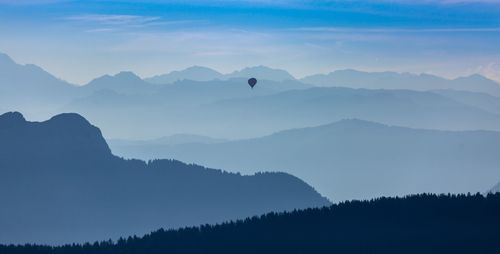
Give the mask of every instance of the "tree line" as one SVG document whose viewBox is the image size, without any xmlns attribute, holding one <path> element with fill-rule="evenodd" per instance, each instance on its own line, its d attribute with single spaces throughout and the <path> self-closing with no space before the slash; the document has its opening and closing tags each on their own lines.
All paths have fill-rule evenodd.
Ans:
<svg viewBox="0 0 500 254">
<path fill-rule="evenodd" d="M 475 194 L 444 195 L 424 194 L 401 197 L 379 198 L 367 201 L 348 201 L 326 207 L 279 213 L 270 213 L 263 215 L 216 225 L 205 225 L 174 230 L 161 229 L 141 237 L 135 236 L 100 242 L 59 246 L 29 245 L 0 245 L 0 254 L 89 254 L 184 253 L 356 253 L 500 253 L 500 193 L 485 195 Z"/>
</svg>

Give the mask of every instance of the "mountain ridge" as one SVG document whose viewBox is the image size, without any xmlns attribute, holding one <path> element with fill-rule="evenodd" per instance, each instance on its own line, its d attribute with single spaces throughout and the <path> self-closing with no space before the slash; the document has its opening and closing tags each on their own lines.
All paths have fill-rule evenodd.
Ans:
<svg viewBox="0 0 500 254">
<path fill-rule="evenodd" d="M 134 73 L 129 71 L 123 71 L 113 75 L 104 75 L 100 77 L 94 79 L 85 85 L 79 87 L 80 89 L 85 91 L 88 93 L 105 90 L 110 90 L 114 91 L 118 93 L 129 94 L 146 94 L 154 92 L 156 87 L 142 79 Z"/>
<path fill-rule="evenodd" d="M 124 147 L 113 144 L 112 148 L 116 153 L 126 157 L 147 159 L 151 156 L 158 158 L 175 158 L 192 163 L 196 163 L 229 170 L 236 168 L 245 173 L 266 169 L 273 169 L 290 173 L 312 184 L 322 193 L 333 200 L 368 199 L 375 196 L 402 195 L 425 192 L 440 193 L 476 192 L 483 191 L 493 183 L 488 179 L 500 179 L 500 174 L 497 169 L 500 159 L 495 151 L 500 150 L 500 131 L 452 131 L 410 128 L 384 124 L 364 120 L 350 119 L 319 126 L 287 130 L 256 138 L 237 140 L 213 144 L 185 144 L 166 146 L 155 144 L 146 144 Z M 359 183 L 353 187 L 352 182 Z M 458 176 L 455 172 L 461 172 Z"/>
<path fill-rule="evenodd" d="M 223 74 L 213 69 L 206 67 L 194 65 L 185 69 L 177 71 L 172 71 L 168 73 L 157 75 L 144 80 L 157 84 L 169 84 L 184 80 L 200 81 L 225 80 L 237 78 L 243 78 L 247 79 L 251 77 L 255 77 L 259 80 L 266 80 L 278 82 L 281 82 L 289 80 L 297 80 L 292 75 L 285 70 L 281 69 L 277 69 L 261 65 L 260 66 L 246 67 L 240 70 L 236 70 L 227 74 Z"/>
<path fill-rule="evenodd" d="M 219 222 L 252 216 L 272 211 L 281 211 L 328 205 L 330 202 L 304 181 L 287 173 L 267 172 L 243 175 L 181 162 L 174 160 L 126 160 L 112 154 L 99 129 L 78 114 L 71 113 L 61 114 L 42 122 L 29 122 L 19 113 L 0 114 L 0 198 L 3 202 L 0 211 L 0 243 L 26 243 L 31 242 L 56 244 L 111 239 L 126 235 L 144 234 L 158 227 L 174 228 Z"/>
<path fill-rule="evenodd" d="M 182 70 L 168 72 L 170 73 L 156 75 L 152 77 L 145 78 L 146 81 L 156 84 L 168 84 L 172 83 L 186 79 L 197 81 L 208 81 L 221 78 L 225 75 L 219 72 L 207 67 L 199 66 L 195 65 Z"/>
<path fill-rule="evenodd" d="M 314 74 L 300 79 L 302 82 L 318 86 L 332 86 L 358 88 L 379 89 L 398 89 L 427 90 L 446 89 L 463 90 L 475 92 L 484 92 L 496 96 L 500 96 L 500 84 L 479 74 L 473 74 L 469 76 L 452 79 L 448 79 L 433 75 L 423 73 L 419 74 L 407 73 L 401 73 L 388 71 L 384 72 L 368 72 L 349 69 L 338 70 L 325 74 Z"/>
</svg>

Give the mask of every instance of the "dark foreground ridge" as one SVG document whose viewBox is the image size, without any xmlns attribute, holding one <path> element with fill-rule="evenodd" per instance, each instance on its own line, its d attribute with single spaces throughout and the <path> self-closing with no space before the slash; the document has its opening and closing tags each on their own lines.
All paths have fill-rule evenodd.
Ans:
<svg viewBox="0 0 500 254">
<path fill-rule="evenodd" d="M 273 211 L 282 211 L 330 205 L 329 201 L 300 179 L 286 173 L 260 173 L 253 175 L 240 175 L 171 160 L 155 160 L 147 162 L 136 160 L 127 160 L 114 156 L 101 134 L 100 130 L 78 114 L 61 114 L 43 122 L 27 122 L 20 113 L 12 112 L 0 116 L 0 243 L 21 243 L 60 244 L 93 241 L 137 234 L 142 235 L 158 228 L 177 228 L 244 218 Z"/>
<path fill-rule="evenodd" d="M 500 253 L 500 235 L 498 231 L 500 224 L 500 194 L 477 195 L 432 195 L 424 194 L 400 198 L 381 198 L 370 201 L 355 201 L 342 203 L 328 207 L 283 213 L 271 213 L 261 216 L 214 226 L 205 226 L 166 231 L 162 229 L 140 238 L 131 237 L 114 242 L 108 241 L 99 243 L 56 247 L 29 245 L 21 246 L 0 246 L 0 254 L 67 254 L 150 253 L 316 253 L 474 253 Z"/>
</svg>

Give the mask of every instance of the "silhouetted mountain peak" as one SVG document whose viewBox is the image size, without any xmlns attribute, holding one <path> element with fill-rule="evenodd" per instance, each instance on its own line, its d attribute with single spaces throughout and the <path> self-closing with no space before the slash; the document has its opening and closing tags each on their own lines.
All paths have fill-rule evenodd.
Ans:
<svg viewBox="0 0 500 254">
<path fill-rule="evenodd" d="M 93 80 L 83 87 L 83 89 L 93 91 L 104 90 L 108 89 L 117 92 L 121 94 L 140 94 L 149 93 L 154 90 L 154 87 L 149 83 L 143 80 L 138 76 L 132 72 L 126 71 L 122 71 L 112 76 L 110 75 L 104 75 L 100 77 Z"/>
<path fill-rule="evenodd" d="M 329 73 L 327 74 L 337 74 L 335 73 L 344 74 L 357 74 L 364 73 L 364 72 L 353 69 L 339 69 L 341 70 L 336 70 Z"/>
<path fill-rule="evenodd" d="M 184 71 L 204 71 L 217 74 L 221 74 L 220 73 L 210 68 L 202 66 L 195 65 L 190 67 L 189 67 L 183 70 Z"/>
<path fill-rule="evenodd" d="M 276 69 L 261 65 L 258 66 L 247 67 L 239 71 L 235 71 L 225 76 L 229 78 L 234 78 L 239 77 L 244 78 L 255 77 L 259 79 L 270 80 L 275 81 L 296 80 L 291 74 L 284 70 L 280 69 Z"/>
<path fill-rule="evenodd" d="M 148 231 L 161 226 L 173 228 L 232 220 L 273 211 L 285 211 L 330 205 L 329 201 L 300 179 L 285 173 L 266 173 L 246 176 L 184 163 L 173 160 L 154 160 L 147 162 L 136 160 L 125 160 L 112 155 L 98 128 L 93 126 L 82 116 L 72 113 L 59 114 L 44 122 L 28 122 L 18 112 L 0 115 L 0 198 L 3 202 L 0 219 L 0 242 L 50 242 L 59 244 L 98 239 L 116 239 L 121 235 L 143 234 Z M 9 127 L 3 126 L 2 121 L 15 122 L 22 121 L 22 125 Z M 76 227 L 79 234 L 72 234 Z"/>
<path fill-rule="evenodd" d="M 351 127 L 360 126 L 369 126 L 376 127 L 374 126 L 380 127 L 384 126 L 388 127 L 386 125 L 375 122 L 364 120 L 359 119 L 355 118 L 352 118 L 348 119 L 344 119 L 337 122 L 335 122 L 329 125 L 344 126 L 353 126 Z"/>
<path fill-rule="evenodd" d="M 26 64 L 24 65 L 16 63 L 9 55 L 2 53 L 0 53 L 0 65 L 4 65 L 6 67 L 14 68 L 16 69 L 21 68 L 27 71 L 29 71 L 35 74 L 39 75 L 50 76 L 54 78 L 55 79 L 59 80 L 48 73 L 42 68 L 34 64 Z"/>
<path fill-rule="evenodd" d="M 217 71 L 207 67 L 200 66 L 194 65 L 196 66 L 192 66 L 180 71 L 174 71 L 167 74 L 179 80 L 186 79 L 190 80 L 189 79 L 197 81 L 207 81 L 219 78 L 221 78 L 223 75 Z"/>
<path fill-rule="evenodd" d="M 224 75 L 212 69 L 207 67 L 199 66 L 195 65 L 179 71 L 174 71 L 164 74 L 159 75 L 149 78 L 145 79 L 146 81 L 157 84 L 164 84 L 173 83 L 177 81 L 185 80 L 202 81 L 208 81 L 222 78 Z"/>
<path fill-rule="evenodd" d="M 271 72 L 280 74 L 286 76 L 291 79 L 294 79 L 294 77 L 285 70 L 281 69 L 273 68 L 262 65 L 258 65 L 258 66 L 247 67 L 241 70 L 240 72 L 250 72 L 254 71 L 267 72 L 271 73 Z"/>
<path fill-rule="evenodd" d="M 120 72 L 113 76 L 116 77 L 114 78 L 129 80 L 141 80 L 141 78 L 139 77 L 134 73 L 130 71 L 123 71 L 121 72 Z"/>
<path fill-rule="evenodd" d="M 17 126 L 17 125 L 25 123 L 26 121 L 22 114 L 18 112 L 8 112 L 1 115 L 0 116 L 0 128 L 6 127 L 9 126 Z"/>
<path fill-rule="evenodd" d="M 133 81 L 137 81 L 142 82 L 141 78 L 132 72 L 126 71 L 122 71 L 112 76 L 107 74 L 97 78 L 91 81 L 89 84 L 102 83 L 112 81 L 117 81 L 122 82 L 126 81 L 128 82 Z"/>
<path fill-rule="evenodd" d="M 64 113 L 54 116 L 46 122 L 53 123 L 61 123 L 75 126 L 86 127 L 92 126 L 85 118 L 80 115 L 76 113 Z"/>
<path fill-rule="evenodd" d="M 48 159 L 53 156 L 70 158 L 77 155 L 86 158 L 101 158 L 111 156 L 111 152 L 99 129 L 91 124 L 83 117 L 75 113 L 66 113 L 57 115 L 46 121 L 40 122 L 32 122 L 26 121 L 22 114 L 18 112 L 11 112 L 0 115 L 0 129 L 5 130 L 5 133 L 0 133 L 0 140 L 3 140 L 3 144 L 0 144 L 0 151 L 4 151 L 4 153 L 15 153 L 19 150 L 26 152 L 35 150 L 37 154 L 44 154 Z M 51 159 L 58 160 L 56 158 Z"/>
</svg>

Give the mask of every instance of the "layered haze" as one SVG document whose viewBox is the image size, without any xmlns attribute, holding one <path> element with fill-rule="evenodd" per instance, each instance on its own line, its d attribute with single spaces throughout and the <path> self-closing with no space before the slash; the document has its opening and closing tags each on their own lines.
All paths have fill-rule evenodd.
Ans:
<svg viewBox="0 0 500 254">
<path fill-rule="evenodd" d="M 63 112 L 78 112 L 100 127 L 115 153 L 122 156 L 147 160 L 160 158 L 181 160 L 237 172 L 251 173 L 277 170 L 291 173 L 309 182 L 333 201 L 389 195 L 403 195 L 419 192 L 469 192 L 483 191 L 500 179 L 497 173 L 500 123 L 500 98 L 496 96 L 499 83 L 477 75 L 452 80 L 430 75 L 417 75 L 405 73 L 372 73 L 347 70 L 317 77 L 329 78 L 321 84 L 310 79 L 297 80 L 285 71 L 261 66 L 249 68 L 231 73 L 202 78 L 197 73 L 206 73 L 208 69 L 199 66 L 157 77 L 170 77 L 167 83 L 151 83 L 150 79 L 143 79 L 131 72 L 122 72 L 97 78 L 83 86 L 74 86 L 55 78 L 40 68 L 19 65 L 5 55 L 3 67 L 7 70 L 18 69 L 3 76 L 2 89 L 9 92 L 8 100 L 0 102 L 2 108 L 13 110 L 18 107 L 26 115 L 37 119 Z M 45 93 L 29 94 L 30 101 L 21 100 L 27 96 L 24 89 L 12 89 L 32 86 L 27 80 L 40 73 L 49 78 L 36 80 L 37 89 L 44 89 Z M 254 89 L 250 89 L 241 73 L 254 77 L 264 76 Z M 40 108 L 47 109 L 40 115 Z"/>
<path fill-rule="evenodd" d="M 356 252 L 416 252 L 429 248 L 430 252 L 478 253 L 498 249 L 494 227 L 500 220 L 492 211 L 497 209 L 500 169 L 500 2 L 487 0 L 363 1 L 313 0 L 171 0 L 0 0 L 0 252 L 13 253 L 207 253 L 218 250 L 247 253 L 266 247 L 265 253 L 284 251 L 310 253 L 318 243 L 317 250 L 350 250 Z M 450 232 L 469 241 L 435 237 Z M 429 238 L 417 239 L 412 234 L 433 231 Z M 331 238 L 340 241 L 342 246 L 331 245 Z M 471 214 L 489 214 L 478 219 Z M 458 211 L 452 219 L 447 211 Z M 365 238 L 353 237 L 365 231 Z"/>
</svg>

